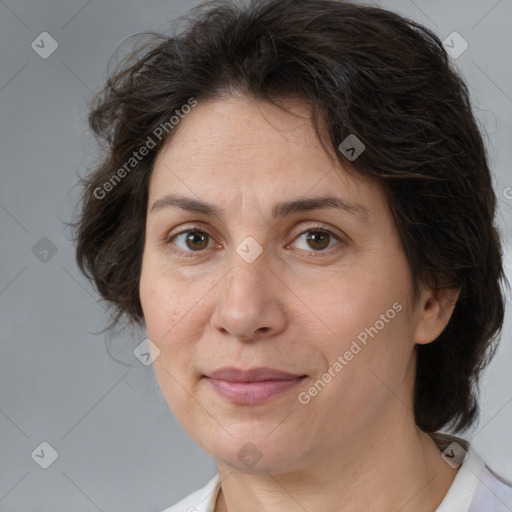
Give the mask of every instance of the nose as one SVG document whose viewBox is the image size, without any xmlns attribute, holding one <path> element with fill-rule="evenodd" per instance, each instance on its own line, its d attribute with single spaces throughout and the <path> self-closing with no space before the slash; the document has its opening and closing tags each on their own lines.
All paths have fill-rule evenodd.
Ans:
<svg viewBox="0 0 512 512">
<path fill-rule="evenodd" d="M 279 278 L 270 270 L 267 260 L 263 254 L 251 263 L 247 263 L 235 252 L 233 259 L 233 264 L 231 269 L 218 285 L 219 287 L 216 304 L 211 319 L 213 328 L 225 335 L 229 335 L 242 341 L 252 341 L 273 336 L 284 330 L 287 321 L 283 301 L 285 287 Z"/>
</svg>

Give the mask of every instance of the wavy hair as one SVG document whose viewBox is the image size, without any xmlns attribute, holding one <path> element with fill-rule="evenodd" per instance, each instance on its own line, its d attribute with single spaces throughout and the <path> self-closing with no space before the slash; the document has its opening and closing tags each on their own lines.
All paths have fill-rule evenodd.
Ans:
<svg viewBox="0 0 512 512">
<path fill-rule="evenodd" d="M 495 222 L 496 201 L 484 142 L 471 108 L 467 85 L 451 64 L 440 40 L 427 28 L 384 9 L 331 0 L 255 0 L 244 4 L 213 0 L 194 8 L 171 35 L 145 33 L 130 54 L 120 62 L 91 103 L 88 123 L 105 151 L 99 163 L 83 181 L 79 219 L 74 225 L 77 264 L 82 272 L 90 279 L 113 312 L 111 328 L 125 318 L 132 324 L 144 322 L 139 293 L 149 180 L 156 155 L 173 133 L 170 128 L 162 138 L 153 137 L 148 153 L 128 170 L 126 164 L 148 139 L 188 102 L 223 98 L 235 92 L 275 103 L 294 95 L 309 105 L 317 132 L 325 147 L 330 147 L 345 167 L 376 180 L 385 192 L 412 272 L 415 298 L 421 284 L 436 289 L 447 285 L 460 288 L 460 295 L 448 325 L 434 342 L 416 347 L 418 352 L 414 402 L 415 421 L 423 431 L 432 433 L 446 426 L 456 432 L 469 428 L 478 414 L 477 390 L 479 375 L 494 353 L 504 316 L 502 248 Z M 364 142 L 366 150 L 352 162 L 337 147 L 351 133 Z"/>
</svg>

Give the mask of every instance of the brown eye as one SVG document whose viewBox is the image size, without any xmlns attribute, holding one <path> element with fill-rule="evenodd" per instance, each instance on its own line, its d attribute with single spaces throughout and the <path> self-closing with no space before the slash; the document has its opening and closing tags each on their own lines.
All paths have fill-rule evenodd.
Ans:
<svg viewBox="0 0 512 512">
<path fill-rule="evenodd" d="M 307 242 L 312 249 L 318 250 L 322 250 L 328 248 L 331 237 L 329 233 L 325 231 L 309 231 L 306 238 Z"/>
<path fill-rule="evenodd" d="M 340 244 L 340 249 L 343 244 L 343 239 L 332 231 L 321 226 L 312 226 L 296 237 L 293 243 L 296 248 L 311 253 L 331 253 L 330 249 L 333 249 Z"/>
<path fill-rule="evenodd" d="M 188 248 L 192 250 L 201 250 L 207 247 L 209 237 L 206 233 L 198 231 L 192 231 L 187 233 L 186 234 L 186 238 L 185 242 Z"/>
<path fill-rule="evenodd" d="M 166 243 L 170 245 L 174 245 L 182 252 L 198 252 L 208 248 L 212 238 L 206 232 L 198 230 L 187 230 L 170 237 Z"/>
</svg>

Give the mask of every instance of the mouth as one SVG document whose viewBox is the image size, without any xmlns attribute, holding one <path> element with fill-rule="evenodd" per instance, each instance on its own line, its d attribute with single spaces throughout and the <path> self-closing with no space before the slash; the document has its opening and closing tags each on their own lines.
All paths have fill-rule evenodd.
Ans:
<svg viewBox="0 0 512 512">
<path fill-rule="evenodd" d="M 296 375 L 270 368 L 259 368 L 248 370 L 242 370 L 234 368 L 224 368 L 203 376 L 215 392 L 232 403 L 242 405 L 252 405 L 265 402 L 293 388 L 303 381 L 306 375 Z"/>
</svg>

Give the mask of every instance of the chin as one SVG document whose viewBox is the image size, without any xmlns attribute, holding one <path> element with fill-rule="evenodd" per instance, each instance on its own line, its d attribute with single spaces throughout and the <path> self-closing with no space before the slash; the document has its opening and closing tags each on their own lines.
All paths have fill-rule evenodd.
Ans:
<svg viewBox="0 0 512 512">
<path fill-rule="evenodd" d="M 248 422 L 243 426 L 238 423 L 235 434 L 232 429 L 227 429 L 233 437 L 231 437 L 224 430 L 222 435 L 216 436 L 214 444 L 206 445 L 203 441 L 202 448 L 218 461 L 240 472 L 256 474 L 261 473 L 278 473 L 288 471 L 298 458 L 297 443 L 290 443 L 291 437 L 283 430 L 279 435 L 267 426 L 259 426 Z"/>
</svg>

